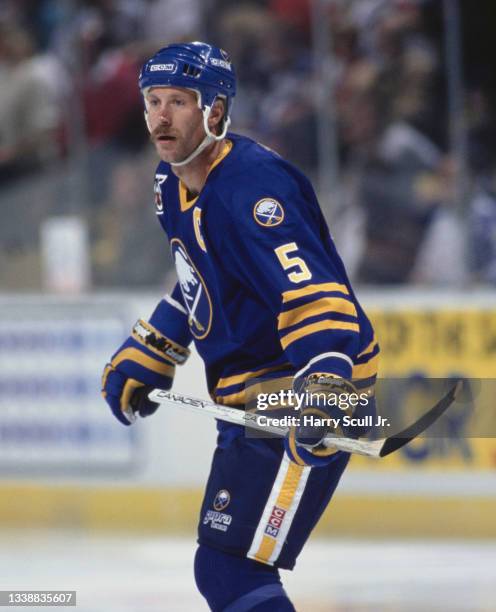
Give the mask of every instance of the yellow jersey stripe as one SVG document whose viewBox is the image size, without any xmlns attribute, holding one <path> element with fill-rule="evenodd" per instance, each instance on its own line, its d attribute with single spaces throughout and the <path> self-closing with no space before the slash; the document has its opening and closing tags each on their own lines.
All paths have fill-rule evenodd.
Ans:
<svg viewBox="0 0 496 612">
<path fill-rule="evenodd" d="M 352 379 L 364 379 L 369 378 L 377 374 L 379 358 L 379 354 L 377 354 L 368 361 L 367 363 L 363 364 L 354 365 L 352 371 Z"/>
<path fill-rule="evenodd" d="M 281 345 L 284 350 L 292 343 L 301 338 L 314 333 L 325 330 L 349 330 L 355 332 L 359 332 L 359 327 L 358 323 L 354 323 L 330 320 L 326 319 L 300 328 L 292 332 L 281 338 Z"/>
<path fill-rule="evenodd" d="M 248 371 L 243 373 L 220 378 L 218 382 L 215 387 L 216 390 L 227 387 L 232 385 L 239 384 L 245 382 L 251 378 L 263 375 L 263 374 L 287 368 L 290 364 L 286 363 L 254 371 Z"/>
<path fill-rule="evenodd" d="M 281 330 L 296 324 L 308 318 L 329 312 L 349 315 L 357 317 L 357 313 L 355 305 L 350 301 L 344 298 L 336 297 L 325 297 L 282 313 L 278 317 L 278 328 Z"/>
<path fill-rule="evenodd" d="M 305 466 L 304 462 L 300 457 L 297 450 L 296 445 L 295 433 L 294 429 L 292 429 L 289 434 L 288 439 L 289 446 L 295 462 L 300 466 Z"/>
<path fill-rule="evenodd" d="M 282 293 L 283 303 L 291 301 L 307 295 L 324 291 L 329 292 L 340 292 L 349 295 L 349 291 L 346 285 L 334 282 L 326 283 L 313 284 L 297 289 L 286 291 Z"/>
<path fill-rule="evenodd" d="M 359 358 L 371 351 L 375 348 L 375 344 L 377 343 L 376 337 L 374 332 L 374 334 L 373 339 L 365 349 L 357 355 L 357 358 Z"/>
<path fill-rule="evenodd" d="M 165 376 L 173 377 L 175 370 L 174 366 L 164 363 L 146 355 L 142 352 L 135 348 L 127 348 L 123 350 L 112 360 L 111 365 L 115 368 L 121 363 L 126 360 L 130 360 L 158 374 Z"/>
<path fill-rule="evenodd" d="M 275 378 L 261 380 L 255 384 L 251 384 L 240 391 L 231 393 L 227 395 L 221 395 L 215 390 L 211 395 L 214 401 L 220 404 L 244 404 L 246 409 L 252 411 L 256 411 L 257 401 L 259 394 L 264 394 L 277 393 L 282 390 L 287 391 L 292 390 L 293 376 L 282 376 Z M 274 410 L 278 408 L 287 409 L 287 405 L 285 402 L 280 405 L 275 406 L 271 405 L 269 409 Z"/>
<path fill-rule="evenodd" d="M 223 405 L 235 405 L 242 404 L 242 405 L 246 403 L 246 393 L 244 389 L 242 391 L 224 396 L 213 394 L 213 398 L 216 403 Z"/>
</svg>

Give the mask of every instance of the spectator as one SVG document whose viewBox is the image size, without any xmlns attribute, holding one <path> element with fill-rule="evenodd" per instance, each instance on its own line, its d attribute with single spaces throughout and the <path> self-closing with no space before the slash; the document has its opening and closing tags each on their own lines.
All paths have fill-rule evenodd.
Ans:
<svg viewBox="0 0 496 612">
<path fill-rule="evenodd" d="M 145 5 L 143 31 L 144 39 L 152 44 L 156 43 L 163 46 L 172 42 L 179 42 L 187 40 L 201 39 L 204 8 L 201 0 L 149 0 Z"/>
<path fill-rule="evenodd" d="M 469 234 L 470 262 L 475 279 L 480 282 L 496 285 L 496 167 L 493 167 L 490 175 L 480 180 L 477 188 L 470 203 L 469 226 Z"/>
<path fill-rule="evenodd" d="M 143 192 L 143 186 L 147 183 L 146 178 L 155 163 L 152 151 L 138 159 L 132 157 L 121 159 L 111 171 L 109 193 L 99 210 L 89 218 L 93 245 L 92 258 L 94 270 L 92 276 L 96 284 L 108 287 L 121 286 L 129 283 L 142 286 L 150 286 L 164 275 L 164 261 L 170 261 L 170 256 L 164 246 L 160 229 L 156 221 L 153 186 Z M 130 250 L 133 254 L 132 258 L 126 258 L 124 254 Z M 150 249 L 156 254 L 150 259 L 149 254 Z"/>
<path fill-rule="evenodd" d="M 40 168 L 58 155 L 61 121 L 58 97 L 52 86 L 53 82 L 50 61 L 43 62 L 40 56 L 36 55 L 32 40 L 26 31 L 21 29 L 4 27 L 0 33 L 0 71 L 2 86 L 0 90 L 0 184 Z"/>
</svg>

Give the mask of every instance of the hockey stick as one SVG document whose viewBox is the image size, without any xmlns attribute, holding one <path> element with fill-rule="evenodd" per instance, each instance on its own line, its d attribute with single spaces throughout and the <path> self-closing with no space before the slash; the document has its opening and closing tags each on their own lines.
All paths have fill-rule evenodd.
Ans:
<svg viewBox="0 0 496 612">
<path fill-rule="evenodd" d="M 417 437 L 435 422 L 449 407 L 454 402 L 462 387 L 462 381 L 458 381 L 435 405 L 412 424 L 400 432 L 389 437 L 372 441 L 340 437 L 329 433 L 323 442 L 327 446 L 331 446 L 343 451 L 377 458 L 384 457 L 396 451 Z M 175 392 L 156 389 L 150 392 L 149 388 L 137 389 L 133 396 L 132 405 L 134 412 L 139 408 L 140 394 L 148 393 L 148 399 L 160 405 L 175 406 L 180 406 L 201 414 L 273 435 L 283 437 L 289 432 L 287 427 L 263 424 L 259 424 L 260 413 L 256 414 L 239 409 L 217 404 L 208 400 L 203 400 L 180 394 Z"/>
</svg>

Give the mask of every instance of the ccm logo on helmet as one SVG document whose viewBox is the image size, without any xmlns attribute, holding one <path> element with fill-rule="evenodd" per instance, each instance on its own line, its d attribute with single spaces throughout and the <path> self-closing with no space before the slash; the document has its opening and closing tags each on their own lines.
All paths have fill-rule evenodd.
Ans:
<svg viewBox="0 0 496 612">
<path fill-rule="evenodd" d="M 155 64 L 151 65 L 149 71 L 152 72 L 160 71 L 163 72 L 175 73 L 175 72 L 177 68 L 177 64 L 174 62 L 170 63 L 164 64 Z"/>
<path fill-rule="evenodd" d="M 212 65 L 215 66 L 221 67 L 232 72 L 231 63 L 229 62 L 221 59 L 215 58 L 210 58 L 209 60 Z"/>
</svg>

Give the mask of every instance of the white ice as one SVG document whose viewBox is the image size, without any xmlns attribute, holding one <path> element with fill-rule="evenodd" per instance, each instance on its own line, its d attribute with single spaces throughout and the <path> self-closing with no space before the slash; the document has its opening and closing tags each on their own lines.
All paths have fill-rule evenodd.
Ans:
<svg viewBox="0 0 496 612">
<path fill-rule="evenodd" d="M 293 572 L 283 572 L 284 584 L 299 612 L 347 612 L 496 611 L 496 543 L 457 541 L 370 541 L 313 539 L 308 543 Z M 192 568 L 195 545 L 193 534 L 188 538 L 112 536 L 63 531 L 0 531 L 0 590 L 77 590 L 77 608 L 44 607 L 28 608 L 49 611 L 66 610 L 80 612 L 205 612 L 209 609 L 195 590 Z"/>
</svg>

